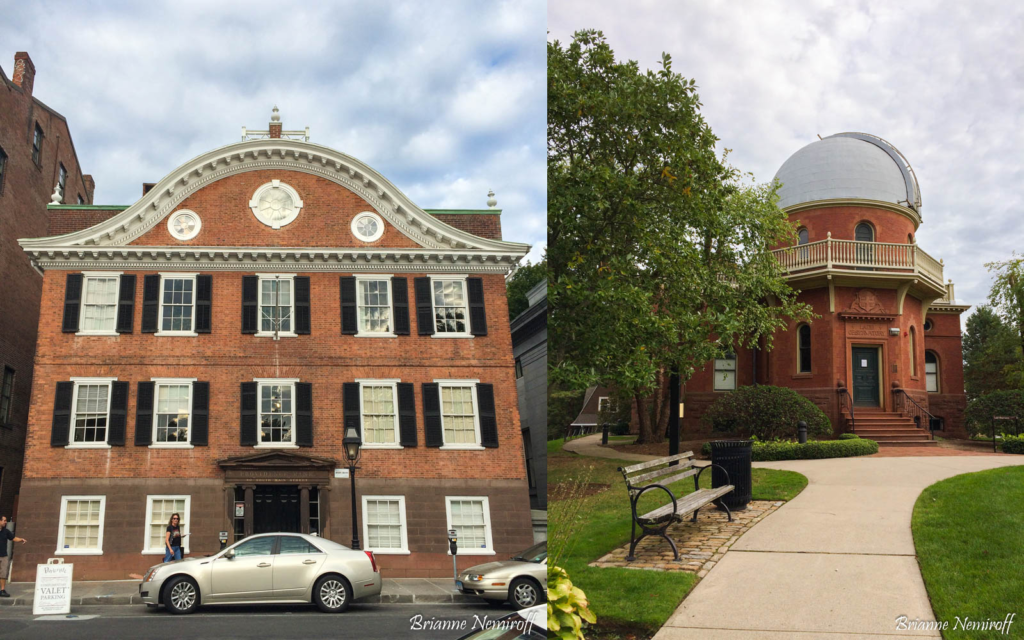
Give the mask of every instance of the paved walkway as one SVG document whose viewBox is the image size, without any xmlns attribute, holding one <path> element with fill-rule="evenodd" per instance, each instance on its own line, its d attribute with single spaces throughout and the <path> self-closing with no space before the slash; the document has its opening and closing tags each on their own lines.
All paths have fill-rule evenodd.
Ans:
<svg viewBox="0 0 1024 640">
<path fill-rule="evenodd" d="M 602 435 L 597 433 L 573 439 L 563 445 L 563 450 L 581 455 L 600 458 L 634 461 L 645 461 L 654 459 L 660 456 L 627 453 L 600 445 Z"/>
<path fill-rule="evenodd" d="M 810 480 L 803 492 L 747 532 L 692 591 L 656 636 L 654 640 L 675 640 L 857 638 L 876 640 L 941 635 L 936 631 L 896 631 L 896 617 L 904 615 L 910 619 L 935 620 L 918 566 L 910 526 L 913 505 L 924 487 L 955 475 L 1004 466 L 1024 465 L 1024 456 L 959 456 L 953 457 L 857 458 L 759 463 L 754 466 L 797 471 Z"/>
</svg>

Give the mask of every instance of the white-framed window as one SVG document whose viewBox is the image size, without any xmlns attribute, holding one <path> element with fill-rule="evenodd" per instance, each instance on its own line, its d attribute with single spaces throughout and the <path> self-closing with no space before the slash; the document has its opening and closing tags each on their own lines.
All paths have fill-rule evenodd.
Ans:
<svg viewBox="0 0 1024 640">
<path fill-rule="evenodd" d="M 70 378 L 74 385 L 69 443 L 66 448 L 108 448 L 109 418 L 111 390 L 112 384 L 118 378 Z"/>
<path fill-rule="evenodd" d="M 194 336 L 198 335 L 195 331 L 195 308 L 196 274 L 166 273 L 161 273 L 160 312 L 159 330 L 156 335 L 171 335 Z"/>
<path fill-rule="evenodd" d="M 926 390 L 931 393 L 939 393 L 939 381 L 938 360 L 936 355 L 933 351 L 927 350 L 925 353 Z"/>
<path fill-rule="evenodd" d="M 394 335 L 391 287 L 391 275 L 356 275 L 358 322 L 358 331 L 357 336 L 389 337 Z"/>
<path fill-rule="evenodd" d="M 149 555 L 162 555 L 165 551 L 165 537 L 171 516 L 176 513 L 179 515 L 179 529 L 182 536 L 182 551 L 187 554 L 189 550 L 189 537 L 185 536 L 189 532 L 190 512 L 190 503 L 191 499 L 189 495 L 148 495 L 147 500 L 146 522 L 144 546 L 142 553 Z"/>
<path fill-rule="evenodd" d="M 363 495 L 362 499 L 363 513 L 363 533 L 366 550 L 379 554 L 409 554 L 405 504 L 405 496 L 391 496 Z"/>
<path fill-rule="evenodd" d="M 119 290 L 120 272 L 83 272 L 82 305 L 78 335 L 117 335 L 116 326 Z"/>
<path fill-rule="evenodd" d="M 462 276 L 451 277 L 431 278 L 431 289 L 435 323 L 435 330 L 434 337 L 471 337 L 469 324 L 468 301 L 466 277 Z"/>
<path fill-rule="evenodd" d="M 476 386 L 479 380 L 434 380 L 439 386 L 440 393 L 443 442 L 442 449 L 482 449 L 480 434 L 479 416 Z"/>
<path fill-rule="evenodd" d="M 295 385 L 299 379 L 256 379 L 258 386 L 258 407 L 259 429 L 257 448 L 296 448 L 295 439 Z"/>
<path fill-rule="evenodd" d="M 192 406 L 192 383 L 197 379 L 191 378 L 160 379 L 154 378 L 154 407 L 152 443 L 150 448 L 193 448 L 190 443 Z"/>
<path fill-rule="evenodd" d="M 295 274 L 259 274 L 259 326 L 256 336 L 263 337 L 278 335 L 288 337 L 296 336 L 294 329 L 294 280 Z"/>
<path fill-rule="evenodd" d="M 384 223 L 380 216 L 372 212 L 363 212 L 356 215 L 353 219 L 351 224 L 351 228 L 353 235 L 360 240 L 366 242 L 372 242 L 378 240 L 382 235 L 384 231 Z"/>
<path fill-rule="evenodd" d="M 400 442 L 398 418 L 397 380 L 356 380 L 360 385 L 360 408 L 362 423 L 362 448 L 401 448 Z"/>
<path fill-rule="evenodd" d="M 736 389 L 736 358 L 735 354 L 729 354 L 724 358 L 714 360 L 714 391 L 728 391 Z"/>
<path fill-rule="evenodd" d="M 610 406 L 610 397 L 599 397 L 598 402 L 598 413 L 602 412 Z"/>
<path fill-rule="evenodd" d="M 457 533 L 457 541 L 459 553 L 469 555 L 492 555 L 496 552 L 493 550 L 489 511 L 489 501 L 487 497 L 446 496 L 446 508 L 448 529 L 455 529 Z"/>
<path fill-rule="evenodd" d="M 105 509 L 105 496 L 62 496 L 56 555 L 102 555 L 103 532 Z"/>
</svg>

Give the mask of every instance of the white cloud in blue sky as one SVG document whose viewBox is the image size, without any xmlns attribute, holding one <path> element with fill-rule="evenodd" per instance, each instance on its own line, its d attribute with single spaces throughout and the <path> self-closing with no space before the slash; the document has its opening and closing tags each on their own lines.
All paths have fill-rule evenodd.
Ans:
<svg viewBox="0 0 1024 640">
<path fill-rule="evenodd" d="M 0 64 L 11 77 L 14 51 L 29 51 L 38 71 L 33 94 L 68 119 L 80 163 L 97 181 L 97 204 L 132 204 L 141 194 L 142 182 L 154 182 L 193 156 L 240 139 L 240 127 L 265 130 L 273 104 L 279 107 L 286 130 L 311 127 L 311 141 L 343 151 L 375 167 L 423 208 L 485 208 L 488 189 L 496 191 L 505 239 L 534 244 L 530 259 L 538 260 L 546 244 L 546 6 L 543 1 L 333 2 L 250 1 L 246 2 L 20 2 L 0 1 Z"/>
<path fill-rule="evenodd" d="M 549 38 L 567 42 L 576 29 L 602 29 L 619 58 L 637 59 L 643 68 L 658 68 L 662 51 L 672 54 L 675 71 L 698 82 L 704 115 L 724 148 L 732 149 L 731 163 L 767 182 L 791 154 L 822 136 L 844 131 L 868 131 L 893 143 L 911 162 L 922 187 L 923 221 L 917 242 L 932 255 L 945 260 L 945 277 L 955 280 L 957 299 L 972 305 L 985 303 L 992 280 L 983 263 L 1010 257 L 1012 251 L 1024 250 L 1024 35 L 1024 3 L 985 1 L 832 2 L 826 1 L 689 2 L 553 0 L 549 3 Z"/>
</svg>

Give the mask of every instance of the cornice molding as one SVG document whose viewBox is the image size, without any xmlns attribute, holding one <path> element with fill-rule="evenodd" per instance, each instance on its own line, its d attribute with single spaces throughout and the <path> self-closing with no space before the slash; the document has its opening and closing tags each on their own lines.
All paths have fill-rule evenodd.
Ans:
<svg viewBox="0 0 1024 640">
<path fill-rule="evenodd" d="M 893 212 L 906 217 L 913 222 L 915 232 L 923 222 L 920 215 L 912 209 L 892 203 L 867 199 L 828 199 L 801 203 L 783 209 L 784 213 L 791 214 L 798 213 L 810 210 L 837 207 L 857 206 L 882 209 Z"/>
</svg>

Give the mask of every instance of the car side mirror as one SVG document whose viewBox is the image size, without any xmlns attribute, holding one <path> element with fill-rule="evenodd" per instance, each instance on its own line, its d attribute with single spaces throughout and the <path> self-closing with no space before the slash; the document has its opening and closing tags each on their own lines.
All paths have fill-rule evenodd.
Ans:
<svg viewBox="0 0 1024 640">
<path fill-rule="evenodd" d="M 235 553 L 233 549 L 229 549 L 224 553 L 223 557 L 228 559 L 229 560 L 233 559 L 235 557 Z"/>
</svg>

